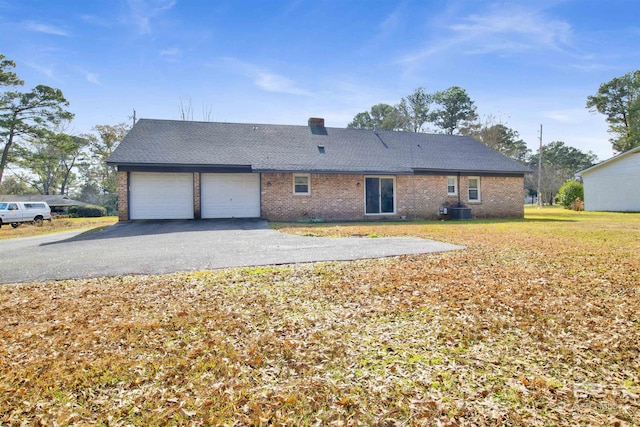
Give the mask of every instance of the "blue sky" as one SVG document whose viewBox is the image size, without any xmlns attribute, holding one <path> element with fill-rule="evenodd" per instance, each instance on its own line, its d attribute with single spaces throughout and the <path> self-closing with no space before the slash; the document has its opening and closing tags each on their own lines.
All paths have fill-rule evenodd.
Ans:
<svg viewBox="0 0 640 427">
<path fill-rule="evenodd" d="M 636 0 L 498 1 L 354 1 L 294 0 L 290 1 L 80 0 L 0 0 L 0 53 L 16 61 L 18 73 L 28 88 L 40 83 L 60 88 L 70 102 L 76 117 L 71 128 L 78 133 L 87 132 L 95 125 L 128 121 L 134 107 L 141 118 L 179 119 L 180 103 L 193 105 L 193 119 L 253 123 L 306 124 L 308 117 L 324 117 L 328 127 L 345 127 L 354 115 L 380 102 L 395 104 L 422 85 L 429 93 L 456 85 L 464 88 L 475 102 L 481 116 L 492 115 L 519 132 L 530 148 L 537 148 L 539 126 L 543 123 L 543 143 L 559 140 L 585 151 L 592 150 L 602 161 L 612 155 L 604 116 L 591 113 L 585 108 L 586 96 L 596 93 L 600 84 L 640 67 L 640 8 Z"/>
</svg>

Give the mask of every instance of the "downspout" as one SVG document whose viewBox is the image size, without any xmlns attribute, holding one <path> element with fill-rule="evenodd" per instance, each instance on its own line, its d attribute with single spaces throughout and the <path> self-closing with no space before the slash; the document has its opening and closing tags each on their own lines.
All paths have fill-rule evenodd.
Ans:
<svg viewBox="0 0 640 427">
<path fill-rule="evenodd" d="M 461 173 L 459 171 L 457 174 L 457 178 L 458 184 L 457 182 L 458 189 L 457 194 L 458 192 L 458 206 L 456 207 L 461 207 L 461 185 L 460 187 L 461 182 L 460 177 L 461 177 Z"/>
<path fill-rule="evenodd" d="M 260 214 L 260 218 L 262 219 L 266 219 L 263 215 L 263 199 L 262 192 L 263 188 L 262 183 L 262 173 L 259 173 L 259 196 Z"/>
<path fill-rule="evenodd" d="M 412 171 L 412 198 L 413 212 L 413 216 L 412 220 L 415 221 L 417 218 L 416 195 L 415 173 L 415 169 L 414 150 L 413 143 L 411 143 L 410 148 L 411 165 Z"/>
<path fill-rule="evenodd" d="M 413 220 L 415 221 L 417 218 L 416 196 L 416 192 L 415 175 L 415 170 L 412 176 L 412 187 L 413 209 Z"/>
</svg>

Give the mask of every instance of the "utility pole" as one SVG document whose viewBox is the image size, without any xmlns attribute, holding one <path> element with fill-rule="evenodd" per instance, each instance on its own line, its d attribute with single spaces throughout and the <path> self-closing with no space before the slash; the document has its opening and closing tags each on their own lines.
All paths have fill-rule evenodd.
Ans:
<svg viewBox="0 0 640 427">
<path fill-rule="evenodd" d="M 542 130 L 543 128 L 541 123 L 540 128 L 539 141 L 540 145 L 539 150 L 538 173 L 537 191 L 538 195 L 538 208 L 539 210 L 542 206 L 542 199 L 541 195 L 542 195 L 541 189 L 542 163 L 542 152 L 543 148 L 542 141 Z"/>
<path fill-rule="evenodd" d="M 137 110 L 133 109 L 133 115 L 129 117 L 131 117 L 133 121 L 133 125 L 135 125 L 136 121 L 136 111 Z"/>
</svg>

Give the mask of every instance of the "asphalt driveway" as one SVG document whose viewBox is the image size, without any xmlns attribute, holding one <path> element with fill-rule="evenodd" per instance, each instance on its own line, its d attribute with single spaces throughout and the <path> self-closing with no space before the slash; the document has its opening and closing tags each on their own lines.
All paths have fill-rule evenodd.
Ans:
<svg viewBox="0 0 640 427">
<path fill-rule="evenodd" d="M 361 259 L 437 252 L 461 249 L 463 247 L 417 238 L 330 238 L 297 236 L 281 233 L 271 229 L 265 221 L 235 220 L 222 221 L 204 220 L 200 221 L 161 221 L 120 223 L 92 233 L 72 232 L 0 241 L 0 283 L 8 283 L 135 274 L 157 274 L 231 267 Z"/>
</svg>

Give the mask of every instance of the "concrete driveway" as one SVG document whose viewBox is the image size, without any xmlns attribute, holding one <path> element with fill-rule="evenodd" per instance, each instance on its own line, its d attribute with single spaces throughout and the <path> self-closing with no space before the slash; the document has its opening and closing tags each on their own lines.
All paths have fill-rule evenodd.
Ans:
<svg viewBox="0 0 640 427">
<path fill-rule="evenodd" d="M 160 221 L 120 223 L 92 233 L 72 232 L 0 241 L 0 283 L 10 283 L 133 274 L 157 274 L 184 271 L 204 270 L 231 267 L 325 261 L 350 260 L 436 252 L 461 249 L 463 247 L 417 238 L 329 238 L 296 236 L 273 231 L 265 221 L 239 220 L 204 220 L 200 221 Z"/>
</svg>

